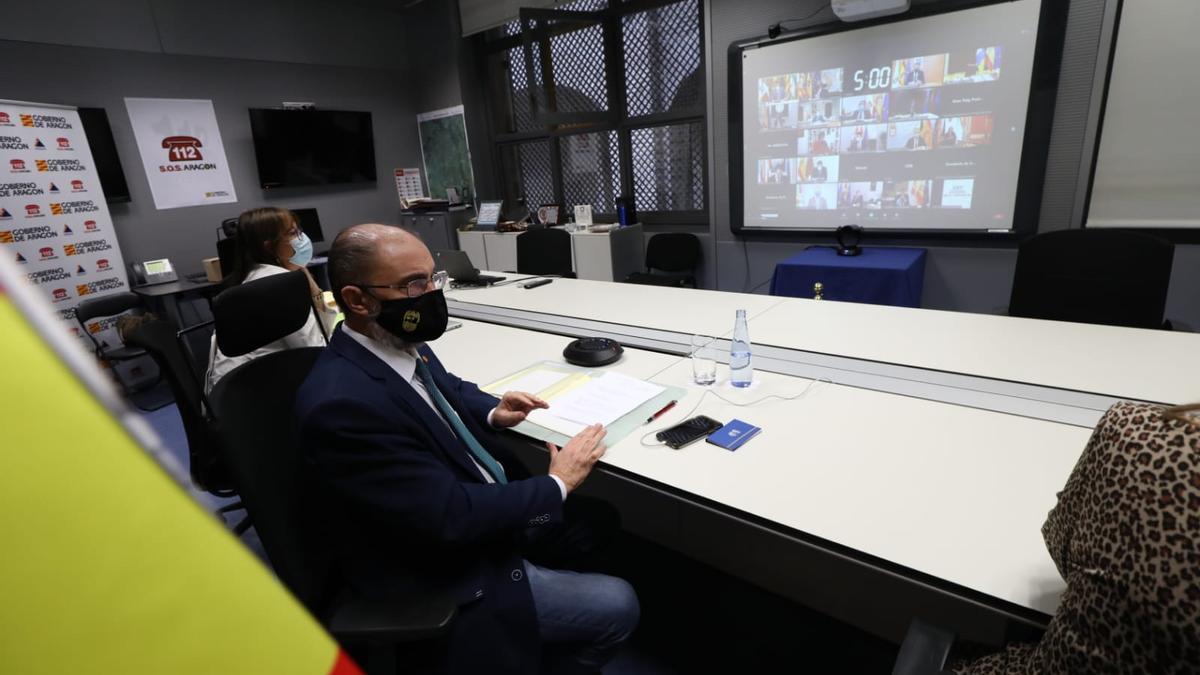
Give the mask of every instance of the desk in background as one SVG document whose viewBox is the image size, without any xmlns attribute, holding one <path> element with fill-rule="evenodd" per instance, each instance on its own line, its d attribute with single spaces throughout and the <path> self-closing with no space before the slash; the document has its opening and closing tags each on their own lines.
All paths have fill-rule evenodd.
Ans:
<svg viewBox="0 0 1200 675">
<path fill-rule="evenodd" d="M 212 319 L 207 307 L 202 311 L 192 310 L 185 319 L 182 304 L 190 295 L 192 299 L 203 298 L 209 302 L 225 288 L 224 282 L 212 282 L 205 279 L 193 280 L 186 277 L 174 282 L 134 287 L 130 290 L 145 299 L 151 308 L 172 321 L 178 328 L 183 328 Z M 313 258 L 307 266 L 310 273 L 319 287 L 324 290 L 330 290 L 328 271 L 328 256 L 318 255 Z"/>
<path fill-rule="evenodd" d="M 501 273 L 514 273 L 516 269 L 516 238 L 520 233 L 471 230 L 457 232 L 459 250 L 465 251 L 475 267 Z"/>
<path fill-rule="evenodd" d="M 180 307 L 180 298 L 189 295 L 197 295 L 210 299 L 223 288 L 219 282 L 201 281 L 192 281 L 185 278 L 174 282 L 132 287 L 132 291 L 146 300 L 151 308 L 162 313 L 178 327 L 183 327 L 199 323 L 207 318 L 198 318 L 194 320 L 184 321 Z"/>
<path fill-rule="evenodd" d="M 571 237 L 573 265 L 577 278 L 598 281 L 622 281 L 630 274 L 644 270 L 644 239 L 643 228 L 639 223 L 605 232 L 591 232 L 581 231 L 573 233 Z"/>
<path fill-rule="evenodd" d="M 912 307 L 920 307 L 926 256 L 926 249 L 875 247 L 864 247 L 859 256 L 839 256 L 831 247 L 812 247 L 776 265 L 770 291 L 772 295 L 812 298 L 814 294 L 814 283 L 823 283 L 823 298 L 829 300 Z"/>
<path fill-rule="evenodd" d="M 571 238 L 573 268 L 578 278 L 599 281 L 620 281 L 630 274 L 643 269 L 644 253 L 644 236 L 640 223 L 606 232 L 573 232 Z M 466 252 L 476 267 L 499 272 L 517 272 L 517 233 L 502 233 L 490 231 L 458 231 L 458 248 Z"/>
<path fill-rule="evenodd" d="M 467 223 L 473 212 L 468 206 L 456 206 L 447 211 L 415 212 L 401 212 L 401 225 L 406 229 L 417 234 L 430 250 L 450 250 L 458 248 L 458 228 Z"/>
</svg>

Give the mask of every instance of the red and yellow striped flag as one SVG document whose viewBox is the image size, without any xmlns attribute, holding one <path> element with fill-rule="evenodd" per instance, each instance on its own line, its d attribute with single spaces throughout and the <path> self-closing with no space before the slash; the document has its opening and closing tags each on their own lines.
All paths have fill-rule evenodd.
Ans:
<svg viewBox="0 0 1200 675">
<path fill-rule="evenodd" d="M 360 675 L 359 669 L 262 564 L 180 488 L 153 456 L 161 452 L 156 439 L 124 405 L 57 316 L 24 284 L 7 258 L 0 262 L 0 308 L 0 361 L 0 389 L 5 395 L 0 411 L 0 543 L 0 671 L 24 675 L 101 673 L 194 675 L 213 673 Z"/>
</svg>

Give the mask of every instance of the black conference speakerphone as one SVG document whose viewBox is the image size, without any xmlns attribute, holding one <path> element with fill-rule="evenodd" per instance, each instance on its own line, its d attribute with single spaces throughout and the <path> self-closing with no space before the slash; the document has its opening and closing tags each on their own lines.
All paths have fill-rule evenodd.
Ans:
<svg viewBox="0 0 1200 675">
<path fill-rule="evenodd" d="M 572 364 L 587 367 L 596 367 L 610 364 L 618 360 L 621 356 L 623 349 L 619 343 L 609 338 L 591 337 L 575 339 L 563 350 L 563 358 Z"/>
</svg>

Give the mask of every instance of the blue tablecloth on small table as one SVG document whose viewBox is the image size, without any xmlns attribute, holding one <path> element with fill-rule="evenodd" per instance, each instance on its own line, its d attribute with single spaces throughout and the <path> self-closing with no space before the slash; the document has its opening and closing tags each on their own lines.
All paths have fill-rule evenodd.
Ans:
<svg viewBox="0 0 1200 675">
<path fill-rule="evenodd" d="M 783 261 L 776 266 L 771 285 L 771 295 L 812 298 L 814 283 L 822 282 L 824 299 L 831 300 L 913 307 L 919 307 L 921 303 L 926 251 L 916 248 L 864 247 L 860 256 L 840 256 L 830 247 L 812 247 Z"/>
</svg>

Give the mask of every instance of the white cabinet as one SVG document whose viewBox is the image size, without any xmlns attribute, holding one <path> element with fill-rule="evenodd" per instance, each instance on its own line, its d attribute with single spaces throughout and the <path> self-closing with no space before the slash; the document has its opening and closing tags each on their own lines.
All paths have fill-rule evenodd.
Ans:
<svg viewBox="0 0 1200 675">
<path fill-rule="evenodd" d="M 578 232 L 571 234 L 573 265 L 577 278 L 602 281 L 623 281 L 629 274 L 642 270 L 644 265 L 644 239 L 643 230 L 640 223 L 603 233 Z"/>
<path fill-rule="evenodd" d="M 642 270 L 644 266 L 644 238 L 642 226 L 637 224 L 607 232 L 579 232 L 571 234 L 572 266 L 578 278 L 603 281 L 620 281 L 630 274 Z M 458 231 L 458 248 L 466 252 L 475 266 L 480 269 L 496 272 L 517 272 L 517 238 L 520 233 L 501 233 L 490 231 Z"/>
</svg>

